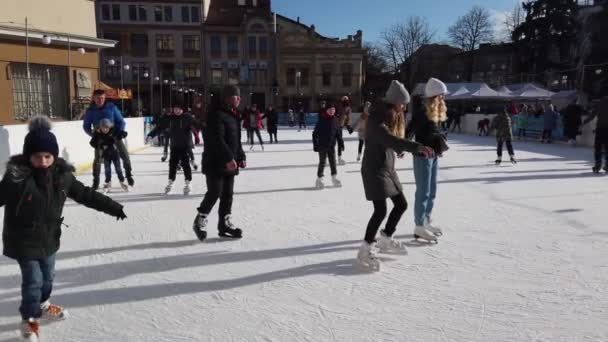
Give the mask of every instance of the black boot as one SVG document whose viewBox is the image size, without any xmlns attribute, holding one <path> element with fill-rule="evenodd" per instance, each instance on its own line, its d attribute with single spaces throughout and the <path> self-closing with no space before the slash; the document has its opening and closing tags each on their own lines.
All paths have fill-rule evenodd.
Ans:
<svg viewBox="0 0 608 342">
<path fill-rule="evenodd" d="M 92 184 L 91 188 L 96 191 L 99 189 L 99 182 L 100 184 L 99 178 L 94 178 L 93 185 Z"/>
<path fill-rule="evenodd" d="M 194 221 L 193 225 L 193 229 L 198 239 L 202 242 L 206 239 L 207 235 L 206 228 L 208 222 L 207 218 L 207 214 L 198 213 Z"/>
<path fill-rule="evenodd" d="M 222 219 L 221 217 L 218 225 L 219 237 L 224 237 L 238 239 L 242 238 L 242 230 L 233 225 L 231 221 L 231 215 L 227 215 Z"/>
<path fill-rule="evenodd" d="M 601 168 L 599 166 L 595 166 L 592 168 L 592 172 L 596 174 L 599 174 Z"/>
<path fill-rule="evenodd" d="M 134 185 L 134 180 L 131 174 L 127 174 L 129 175 L 126 175 L 127 182 L 129 186 L 133 187 Z"/>
<path fill-rule="evenodd" d="M 167 152 L 164 152 L 162 157 L 161 158 L 161 162 L 166 162 L 167 158 Z"/>
<path fill-rule="evenodd" d="M 500 158 L 495 161 L 495 165 L 500 165 L 502 161 Z"/>
</svg>

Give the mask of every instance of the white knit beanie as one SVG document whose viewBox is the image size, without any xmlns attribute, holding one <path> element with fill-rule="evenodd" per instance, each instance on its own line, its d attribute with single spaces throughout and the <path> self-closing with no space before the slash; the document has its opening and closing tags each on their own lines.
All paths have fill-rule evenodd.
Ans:
<svg viewBox="0 0 608 342">
<path fill-rule="evenodd" d="M 390 85 L 386 93 L 385 97 L 385 101 L 391 104 L 395 105 L 404 104 L 408 104 L 410 101 L 410 95 L 403 84 L 399 81 L 393 80 Z"/>
<path fill-rule="evenodd" d="M 430 78 L 426 85 L 425 90 L 425 97 L 428 98 L 434 97 L 440 95 L 445 95 L 449 94 L 447 87 L 443 82 L 438 79 L 434 78 Z"/>
</svg>

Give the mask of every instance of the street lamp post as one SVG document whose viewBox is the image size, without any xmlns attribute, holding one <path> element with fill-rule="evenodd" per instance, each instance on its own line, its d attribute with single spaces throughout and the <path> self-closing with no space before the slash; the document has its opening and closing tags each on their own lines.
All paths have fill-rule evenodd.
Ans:
<svg viewBox="0 0 608 342">
<path fill-rule="evenodd" d="M 176 81 L 171 81 L 170 84 L 171 82 L 170 89 L 170 95 L 169 99 L 170 105 L 170 111 L 171 109 L 172 108 L 173 108 L 172 104 L 173 88 L 176 85 Z"/>
</svg>

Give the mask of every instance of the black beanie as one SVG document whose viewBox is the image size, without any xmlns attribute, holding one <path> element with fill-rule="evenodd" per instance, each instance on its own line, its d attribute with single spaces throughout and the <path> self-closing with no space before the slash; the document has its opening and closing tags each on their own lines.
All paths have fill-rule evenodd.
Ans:
<svg viewBox="0 0 608 342">
<path fill-rule="evenodd" d="M 233 85 L 225 85 L 222 92 L 222 97 L 225 98 L 233 96 L 241 96 L 240 94 L 240 90 L 237 86 Z"/>
<path fill-rule="evenodd" d="M 51 122 L 45 117 L 39 116 L 32 119 L 29 124 L 29 132 L 25 138 L 23 148 L 23 154 L 28 158 L 32 155 L 39 152 L 47 152 L 52 154 L 56 159 L 59 154 L 59 147 L 55 135 L 50 131 L 51 127 Z"/>
</svg>

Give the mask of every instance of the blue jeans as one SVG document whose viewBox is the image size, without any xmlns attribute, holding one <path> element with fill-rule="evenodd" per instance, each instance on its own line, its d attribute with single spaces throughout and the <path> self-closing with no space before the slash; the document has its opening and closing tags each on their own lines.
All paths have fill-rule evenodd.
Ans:
<svg viewBox="0 0 608 342">
<path fill-rule="evenodd" d="M 428 218 L 431 216 L 436 196 L 437 184 L 438 158 L 428 159 L 418 157 L 414 157 L 414 173 L 416 185 L 415 202 L 414 210 L 415 222 L 416 226 L 423 226 Z"/>
<path fill-rule="evenodd" d="M 21 270 L 22 278 L 21 293 L 22 291 L 22 301 L 19 309 L 22 317 L 25 320 L 31 318 L 40 318 L 42 314 L 41 304 L 49 299 L 52 291 L 55 267 L 55 255 L 44 258 L 36 259 L 19 259 L 18 262 Z"/>
<path fill-rule="evenodd" d="M 120 182 L 124 182 L 125 179 L 122 170 L 121 161 L 120 159 L 117 155 L 116 158 L 112 159 L 108 158 L 104 158 L 105 183 L 109 183 L 111 181 L 112 173 L 112 164 L 114 164 L 116 173 L 118 178 Z"/>
</svg>

